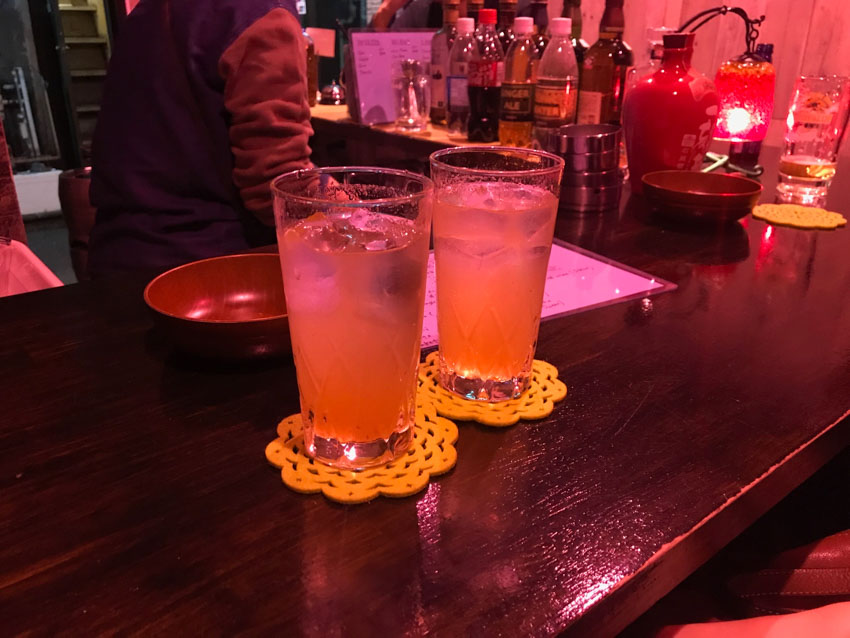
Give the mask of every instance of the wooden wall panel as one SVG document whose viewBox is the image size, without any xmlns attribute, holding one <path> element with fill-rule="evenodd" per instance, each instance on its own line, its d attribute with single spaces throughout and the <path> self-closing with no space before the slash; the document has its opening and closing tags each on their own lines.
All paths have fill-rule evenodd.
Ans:
<svg viewBox="0 0 850 638">
<path fill-rule="evenodd" d="M 624 35 L 626 40 L 633 48 L 636 66 L 643 66 L 649 62 L 649 54 L 646 35 L 647 29 L 661 26 L 678 27 L 678 15 L 680 11 L 681 0 L 658 0 L 654 2 L 650 0 L 625 0 L 624 9 L 626 17 L 626 31 Z M 668 6 L 674 8 L 672 22 L 668 22 Z"/>
<path fill-rule="evenodd" d="M 831 0 L 815 0 L 807 35 L 805 52 L 802 62 L 802 73 L 807 74 L 827 74 L 850 75 L 850 2 Z"/>
</svg>

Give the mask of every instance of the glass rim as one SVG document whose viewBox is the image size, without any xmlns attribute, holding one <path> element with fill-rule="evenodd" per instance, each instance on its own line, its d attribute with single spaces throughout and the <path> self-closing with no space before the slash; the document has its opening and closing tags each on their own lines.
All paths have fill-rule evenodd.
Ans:
<svg viewBox="0 0 850 638">
<path fill-rule="evenodd" d="M 461 146 L 438 150 L 432 153 L 429 158 L 430 164 L 461 174 L 478 176 L 517 177 L 544 176 L 548 174 L 562 171 L 565 165 L 564 159 L 556 155 L 542 150 L 501 146 Z M 453 166 L 442 161 L 442 157 L 465 152 L 496 153 L 503 153 L 507 152 L 521 155 L 532 156 L 554 160 L 554 166 L 519 170 L 504 170 L 482 169 Z"/>
<path fill-rule="evenodd" d="M 273 195 L 307 204 L 313 203 L 332 204 L 336 207 L 343 208 L 347 207 L 362 208 L 377 205 L 395 205 L 414 202 L 425 197 L 436 189 L 432 179 L 423 175 L 400 169 L 395 169 L 370 166 L 334 166 L 332 167 L 316 167 L 305 169 L 298 169 L 281 174 L 272 180 L 270 187 Z M 296 194 L 280 189 L 278 184 L 282 182 L 296 182 L 312 175 L 332 174 L 333 173 L 354 173 L 391 175 L 412 179 L 421 183 L 423 187 L 421 192 L 389 197 L 365 200 L 343 201 Z"/>
<path fill-rule="evenodd" d="M 810 75 L 806 74 L 802 74 L 797 76 L 797 81 L 816 80 L 828 81 L 831 80 L 847 81 L 850 80 L 850 76 L 846 75 L 836 74 L 814 74 Z"/>
</svg>

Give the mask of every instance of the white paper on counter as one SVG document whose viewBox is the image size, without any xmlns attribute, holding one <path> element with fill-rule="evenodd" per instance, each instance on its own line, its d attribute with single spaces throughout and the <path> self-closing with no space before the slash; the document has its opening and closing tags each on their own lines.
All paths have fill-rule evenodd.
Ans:
<svg viewBox="0 0 850 638">
<path fill-rule="evenodd" d="M 548 267 L 541 318 L 546 318 L 619 302 L 637 297 L 675 289 L 676 285 L 568 244 L 559 242 L 553 244 Z M 434 254 L 430 252 L 428 263 L 422 341 L 422 348 L 436 346 L 438 342 L 436 296 L 436 284 Z"/>
</svg>

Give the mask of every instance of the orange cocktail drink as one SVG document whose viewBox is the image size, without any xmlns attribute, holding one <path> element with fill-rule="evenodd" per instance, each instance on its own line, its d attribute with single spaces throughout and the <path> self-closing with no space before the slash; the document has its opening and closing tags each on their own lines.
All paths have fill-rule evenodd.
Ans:
<svg viewBox="0 0 850 638">
<path fill-rule="evenodd" d="M 412 440 L 427 261 L 431 198 L 431 180 L 403 172 L 374 169 L 349 169 L 334 176 L 332 168 L 300 172 L 300 178 L 285 175 L 275 182 L 279 246 L 307 451 L 319 460 L 341 467 L 360 468 L 385 462 L 405 452 Z M 300 186 L 307 191 L 299 196 L 290 192 Z"/>
<path fill-rule="evenodd" d="M 545 281 L 557 210 L 562 160 L 548 154 L 516 149 L 453 149 L 432 155 L 432 171 L 437 187 L 434 224 L 440 368 L 440 383 L 447 389 L 469 399 L 497 401 L 518 397 L 527 387 L 537 339 Z"/>
</svg>

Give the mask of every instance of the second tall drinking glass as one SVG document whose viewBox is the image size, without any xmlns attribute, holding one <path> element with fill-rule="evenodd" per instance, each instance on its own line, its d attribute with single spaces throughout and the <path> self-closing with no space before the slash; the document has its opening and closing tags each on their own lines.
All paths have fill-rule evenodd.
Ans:
<svg viewBox="0 0 850 638">
<path fill-rule="evenodd" d="M 431 155 L 431 174 L 437 188 L 434 211 L 434 244 L 436 264 L 440 371 L 440 383 L 448 390 L 469 399 L 495 402 L 517 397 L 528 387 L 540 320 L 543 293 L 556 216 L 564 160 L 548 153 L 523 149 L 490 147 L 466 147 L 442 150 Z"/>
<path fill-rule="evenodd" d="M 804 75 L 798 79 L 788 115 L 784 150 L 779 165 L 779 180 L 777 190 L 780 200 L 805 205 L 822 205 L 836 170 L 839 148 L 850 117 L 850 78 L 838 76 L 808 77 Z"/>
<path fill-rule="evenodd" d="M 300 397 L 306 450 L 311 456 L 332 466 L 356 469 L 388 462 L 404 453 L 412 442 L 433 188 L 431 180 L 411 173 L 387 169 L 347 167 L 293 171 L 274 180 L 272 188 L 287 308 Z"/>
</svg>

